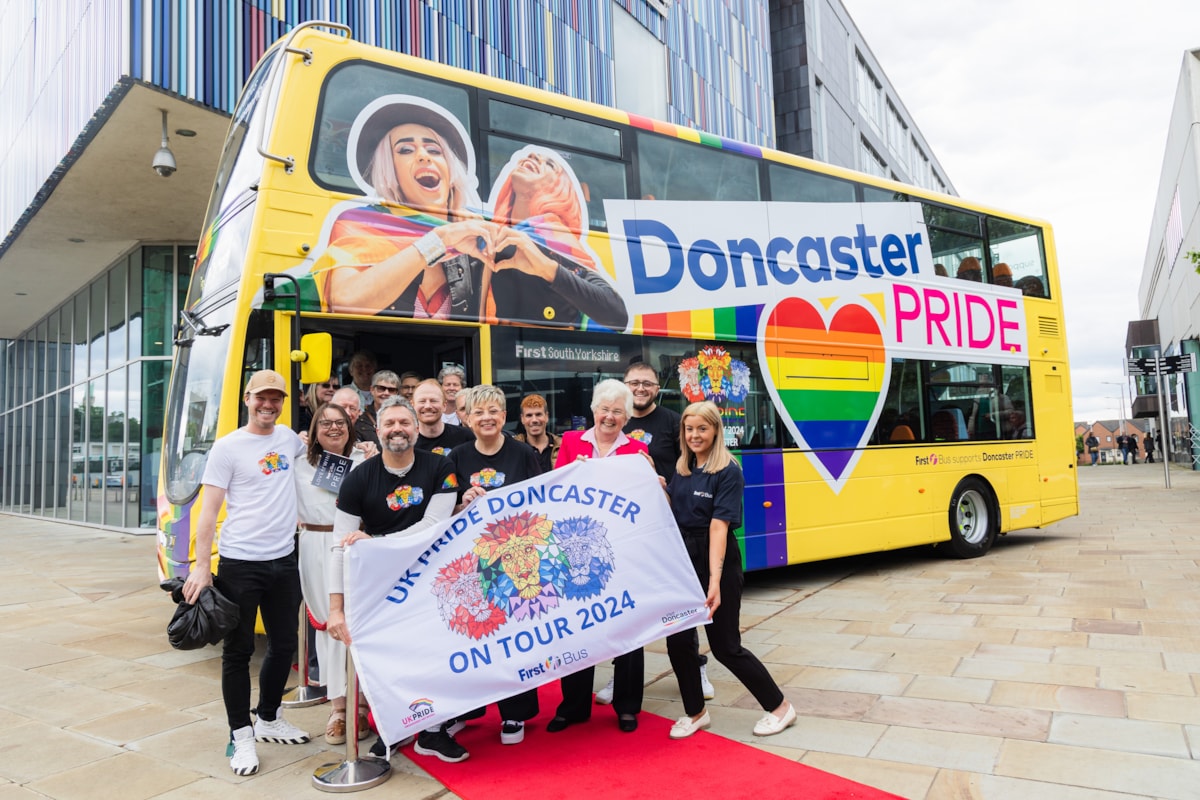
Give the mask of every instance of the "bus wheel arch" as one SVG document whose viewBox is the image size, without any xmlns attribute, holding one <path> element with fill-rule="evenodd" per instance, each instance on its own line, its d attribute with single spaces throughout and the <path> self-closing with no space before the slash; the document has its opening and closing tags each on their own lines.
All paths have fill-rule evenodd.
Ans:
<svg viewBox="0 0 1200 800">
<path fill-rule="evenodd" d="M 957 558 L 963 559 L 983 556 L 991 549 L 998 535 L 1000 526 L 1000 513 L 996 496 L 989 483 L 979 475 L 968 475 L 961 479 L 952 493 L 948 509 L 948 520 L 950 536 L 948 544 L 950 553 Z"/>
</svg>

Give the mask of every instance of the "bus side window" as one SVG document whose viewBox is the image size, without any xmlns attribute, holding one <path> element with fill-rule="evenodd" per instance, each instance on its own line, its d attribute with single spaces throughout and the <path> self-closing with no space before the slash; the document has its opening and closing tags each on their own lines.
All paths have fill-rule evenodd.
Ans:
<svg viewBox="0 0 1200 800">
<path fill-rule="evenodd" d="M 760 199 L 757 160 L 752 158 L 677 139 L 639 131 L 637 135 L 639 181 L 642 195 L 651 194 L 659 200 L 755 201 Z"/>
<path fill-rule="evenodd" d="M 995 265 L 993 269 L 993 282 L 999 285 L 1010 285 L 1021 290 L 1025 296 L 1048 298 L 1044 246 L 1041 231 L 1031 225 L 989 216 L 986 221 L 988 238 L 988 247 Z M 1002 265 L 1006 270 L 1000 271 Z"/>
</svg>

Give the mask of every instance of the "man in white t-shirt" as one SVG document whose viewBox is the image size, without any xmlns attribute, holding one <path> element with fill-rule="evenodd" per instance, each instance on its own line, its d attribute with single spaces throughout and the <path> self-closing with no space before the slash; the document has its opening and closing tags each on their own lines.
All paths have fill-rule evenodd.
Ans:
<svg viewBox="0 0 1200 800">
<path fill-rule="evenodd" d="M 285 721 L 279 711 L 297 645 L 298 617 L 301 594 L 294 535 L 298 516 L 294 464 L 306 451 L 298 436 L 284 425 L 275 425 L 288 392 L 285 378 L 272 370 L 260 370 L 249 379 L 243 399 L 249 413 L 244 426 L 217 440 L 209 452 L 202 481 L 204 491 L 197 523 L 194 565 L 182 589 L 187 602 L 194 603 L 203 588 L 212 585 L 211 556 L 218 512 L 224 503 L 228 507 L 218 546 L 220 590 L 240 607 L 240 624 L 224 638 L 222 660 L 222 693 L 231 732 L 231 768 L 236 775 L 251 775 L 259 770 L 255 741 L 300 744 L 310 741 L 308 734 Z M 260 673 L 257 721 L 252 724 L 250 662 L 254 652 L 256 619 L 261 612 L 268 645 Z"/>
</svg>

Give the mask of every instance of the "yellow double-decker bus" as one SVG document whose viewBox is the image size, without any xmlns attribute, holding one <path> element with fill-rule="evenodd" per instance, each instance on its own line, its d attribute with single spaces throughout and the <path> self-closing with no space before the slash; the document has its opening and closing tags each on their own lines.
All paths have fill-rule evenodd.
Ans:
<svg viewBox="0 0 1200 800">
<path fill-rule="evenodd" d="M 701 398 L 717 402 L 746 477 L 745 522 L 739 534 L 748 570 L 924 544 L 939 544 L 956 557 L 982 556 L 1001 533 L 1045 525 L 1079 511 L 1063 310 L 1050 228 L 1043 223 L 950 197 L 356 43 L 337 25 L 301 25 L 266 54 L 243 90 L 228 134 L 179 331 L 168 404 L 158 504 L 160 573 L 181 576 L 189 567 L 203 468 L 213 440 L 240 425 L 245 378 L 264 366 L 292 375 L 292 353 L 308 351 L 307 380 L 327 380 L 330 367 L 347 383 L 350 356 L 368 350 L 382 368 L 430 377 L 449 364 L 464 366 L 470 383 L 495 383 L 507 392 L 511 422 L 525 393 L 544 395 L 554 428 L 561 431 L 586 415 L 593 385 L 641 360 L 658 374 L 661 404 L 678 410 Z M 294 343 L 312 334 L 324 337 L 327 352 Z"/>
</svg>

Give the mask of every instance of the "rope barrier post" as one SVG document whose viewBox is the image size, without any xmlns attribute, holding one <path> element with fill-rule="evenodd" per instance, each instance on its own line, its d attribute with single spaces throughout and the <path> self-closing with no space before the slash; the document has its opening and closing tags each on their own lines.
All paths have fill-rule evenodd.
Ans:
<svg viewBox="0 0 1200 800">
<path fill-rule="evenodd" d="M 296 708 L 316 705 L 327 701 L 327 690 L 325 686 L 309 686 L 309 657 L 307 629 L 307 610 L 305 605 L 302 601 L 299 617 L 298 661 L 301 680 L 299 686 L 284 695 L 282 699 L 282 706 L 288 708 Z"/>
<path fill-rule="evenodd" d="M 387 759 L 370 758 L 360 759 L 358 750 L 359 686 L 351 652 L 347 646 L 347 680 L 346 693 L 347 709 L 346 722 L 347 726 L 345 759 L 340 762 L 326 764 L 316 769 L 313 775 L 313 786 L 320 791 L 331 792 L 352 792 L 371 788 L 388 780 L 391 774 L 391 765 Z"/>
</svg>

